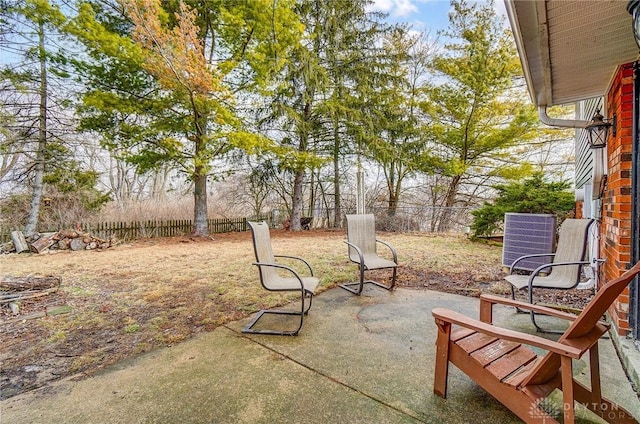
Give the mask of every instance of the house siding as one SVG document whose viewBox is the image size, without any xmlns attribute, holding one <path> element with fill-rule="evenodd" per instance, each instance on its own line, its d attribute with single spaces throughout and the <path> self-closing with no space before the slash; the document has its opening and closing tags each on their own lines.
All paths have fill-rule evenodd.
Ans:
<svg viewBox="0 0 640 424">
<path fill-rule="evenodd" d="M 617 133 L 614 137 L 611 130 L 606 149 L 608 169 L 606 189 L 603 194 L 600 233 L 601 242 L 600 255 L 605 261 L 601 268 L 601 282 L 609 281 L 621 275 L 629 266 L 631 261 L 632 181 L 633 88 L 633 63 L 623 65 L 618 68 L 607 96 L 607 116 L 611 118 L 615 112 L 617 119 Z M 628 287 L 609 309 L 609 314 L 619 334 L 625 336 L 631 330 L 628 322 L 629 304 L 629 289 Z"/>
<path fill-rule="evenodd" d="M 575 147 L 576 155 L 575 178 L 575 189 L 582 189 L 586 184 L 590 184 L 592 180 L 593 165 L 594 157 L 593 150 L 589 148 L 588 138 L 586 131 L 577 131 L 576 136 L 576 143 Z M 596 110 L 603 110 L 603 98 L 599 97 L 576 103 L 576 115 L 577 119 L 589 120 L 595 114 Z M 585 193 L 585 199 L 591 199 L 591 193 Z"/>
</svg>

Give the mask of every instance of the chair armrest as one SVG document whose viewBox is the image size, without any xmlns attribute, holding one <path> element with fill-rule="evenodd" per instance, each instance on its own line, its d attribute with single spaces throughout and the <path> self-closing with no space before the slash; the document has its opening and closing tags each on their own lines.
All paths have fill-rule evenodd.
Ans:
<svg viewBox="0 0 640 424">
<path fill-rule="evenodd" d="M 398 262 L 397 257 L 397 253 L 393 246 L 386 242 L 378 239 L 376 239 L 376 242 L 380 243 L 386 246 L 391 252 L 393 257 L 393 261 L 397 266 Z"/>
<path fill-rule="evenodd" d="M 516 268 L 516 264 L 521 261 L 525 259 L 536 257 L 554 257 L 556 253 L 543 253 L 541 254 L 531 254 L 518 257 L 511 265 L 510 267 L 509 274 L 511 275 L 515 269 L 522 269 L 517 267 Z"/>
<path fill-rule="evenodd" d="M 264 267 L 271 267 L 285 270 L 292 273 L 299 282 L 302 290 L 304 290 L 304 285 L 300 276 L 294 269 L 288 266 L 283 265 L 274 263 L 267 263 L 255 262 L 251 263 L 259 268 Z M 263 284 L 267 290 L 276 291 L 280 291 L 278 290 L 269 289 Z M 288 290 L 279 289 L 282 291 L 286 291 Z M 289 288 L 288 291 L 292 291 Z"/>
<path fill-rule="evenodd" d="M 502 328 L 470 318 L 457 312 L 442 308 L 435 308 L 431 312 L 437 322 L 453 324 L 473 330 L 497 338 L 516 342 L 536 347 L 565 356 L 576 359 L 581 357 L 584 350 L 537 336 Z"/>
<path fill-rule="evenodd" d="M 360 248 L 354 244 L 348 241 L 344 241 L 344 243 L 356 250 L 359 256 L 359 264 L 364 264 L 364 258 L 362 252 Z"/>
<path fill-rule="evenodd" d="M 488 303 L 492 305 L 497 304 L 516 307 L 522 309 L 540 313 L 571 321 L 576 320 L 577 315 L 571 313 L 560 311 L 556 309 L 520 301 L 492 295 L 482 294 L 480 297 L 481 306 L 484 303 Z"/>
<path fill-rule="evenodd" d="M 533 279 L 538 274 L 543 270 L 547 268 L 552 268 L 560 266 L 584 265 L 588 265 L 591 263 L 588 261 L 575 261 L 573 262 L 559 262 L 546 264 L 542 265 L 537 268 L 530 274 L 529 283 L 529 287 L 531 287 Z M 577 280 L 576 283 L 577 285 Z"/>
<path fill-rule="evenodd" d="M 305 264 L 309 271 L 311 276 L 314 276 L 313 271 L 311 266 L 306 260 L 302 258 L 297 256 L 281 255 L 274 255 L 274 257 L 278 258 L 285 258 L 297 260 L 302 262 Z"/>
</svg>

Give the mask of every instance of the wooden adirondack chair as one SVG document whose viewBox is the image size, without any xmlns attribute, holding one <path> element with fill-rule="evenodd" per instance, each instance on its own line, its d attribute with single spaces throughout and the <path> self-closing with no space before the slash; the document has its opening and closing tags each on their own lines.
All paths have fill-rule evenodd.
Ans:
<svg viewBox="0 0 640 424">
<path fill-rule="evenodd" d="M 562 390 L 564 423 L 575 423 L 575 400 L 610 423 L 638 423 L 631 414 L 615 403 L 602 397 L 599 370 L 598 340 L 610 327 L 600 320 L 604 313 L 628 284 L 640 271 L 640 261 L 621 276 L 602 287 L 579 316 L 540 306 L 494 296 L 482 295 L 480 301 L 480 320 L 475 320 L 453 311 L 437 308 L 432 311 L 438 329 L 434 387 L 435 394 L 446 398 L 448 367 L 451 362 L 524 421 L 528 423 L 557 423 L 555 419 L 542 408 L 547 397 L 554 389 Z M 502 304 L 543 313 L 572 321 L 566 332 L 556 341 L 497 327 L 492 324 L 493 304 Z M 582 357 L 588 350 L 590 363 L 590 389 L 573 378 L 572 360 Z M 543 355 L 538 355 L 526 346 L 534 346 L 549 352 Z"/>
</svg>

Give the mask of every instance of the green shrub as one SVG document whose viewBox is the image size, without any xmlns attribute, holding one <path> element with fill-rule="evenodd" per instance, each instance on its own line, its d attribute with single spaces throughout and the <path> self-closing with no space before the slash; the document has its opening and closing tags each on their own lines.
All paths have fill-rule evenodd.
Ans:
<svg viewBox="0 0 640 424">
<path fill-rule="evenodd" d="M 560 222 L 570 215 L 575 206 L 574 194 L 569 189 L 571 184 L 567 181 L 551 182 L 545 182 L 542 174 L 538 173 L 527 179 L 515 183 L 493 186 L 498 192 L 498 196 L 493 203 L 485 202 L 483 207 L 472 212 L 474 218 L 471 226 L 472 237 L 489 236 L 502 229 L 505 212 L 522 213 L 555 214 Z"/>
</svg>

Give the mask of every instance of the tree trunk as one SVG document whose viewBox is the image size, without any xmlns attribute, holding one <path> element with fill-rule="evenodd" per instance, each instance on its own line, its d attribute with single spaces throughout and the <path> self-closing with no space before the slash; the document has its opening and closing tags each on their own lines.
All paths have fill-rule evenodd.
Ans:
<svg viewBox="0 0 640 424">
<path fill-rule="evenodd" d="M 432 233 L 436 232 L 437 228 L 439 214 L 440 184 L 440 180 L 444 177 L 433 175 L 433 180 L 431 184 L 429 184 L 429 193 L 430 205 L 431 209 L 429 221 L 429 231 Z"/>
<path fill-rule="evenodd" d="M 397 208 L 399 199 L 400 185 L 400 180 L 396 176 L 395 163 L 392 161 L 389 165 L 389 170 L 387 178 L 388 198 L 388 202 L 387 215 L 391 217 L 395 216 L 397 212 Z"/>
<path fill-rule="evenodd" d="M 32 195 L 29 214 L 24 232 L 28 235 L 33 234 L 36 230 L 38 223 L 40 205 L 44 187 L 45 159 L 46 157 L 47 137 L 47 69 L 44 33 L 44 21 L 40 19 L 38 28 L 39 42 L 40 84 L 39 128 L 38 139 L 35 161 L 35 172 Z"/>
<path fill-rule="evenodd" d="M 302 216 L 303 196 L 304 168 L 299 165 L 295 172 L 292 199 L 292 207 L 290 221 L 290 231 L 301 231 L 302 228 L 300 220 Z M 301 126 L 299 135 L 300 139 L 298 150 L 300 152 L 306 152 L 308 149 L 309 137 L 307 125 L 311 118 L 311 111 L 312 107 L 310 102 L 306 102 L 304 108 L 304 114 L 303 112 L 304 121 Z"/>
<path fill-rule="evenodd" d="M 55 287 L 59 287 L 61 284 L 61 277 L 49 276 L 32 276 L 20 277 L 4 276 L 0 278 L 0 288 L 8 290 L 36 290 L 49 289 Z"/>
<path fill-rule="evenodd" d="M 396 216 L 397 212 L 398 204 L 398 199 L 396 195 L 392 194 L 389 198 L 387 212 L 388 217 L 392 217 Z"/>
<path fill-rule="evenodd" d="M 301 223 L 302 201 L 302 196 L 304 177 L 304 170 L 297 170 L 294 179 L 293 195 L 292 204 L 292 211 L 290 221 L 290 231 L 302 231 Z"/>
<path fill-rule="evenodd" d="M 10 235 L 15 248 L 17 254 L 18 253 L 29 252 L 30 250 L 28 243 L 27 243 L 23 233 L 19 231 L 12 231 Z"/>
<path fill-rule="evenodd" d="M 340 227 L 342 220 L 341 200 L 340 183 L 340 172 L 339 167 L 340 149 L 340 145 L 338 128 L 338 124 L 334 122 L 334 135 L 333 158 L 333 168 L 334 173 L 333 177 L 334 193 L 334 218 L 333 227 L 336 228 Z"/>
<path fill-rule="evenodd" d="M 203 157 L 206 150 L 205 140 L 205 136 L 207 132 L 207 116 L 200 113 L 194 98 L 192 96 L 192 110 L 194 122 L 194 130 L 195 134 L 194 145 L 194 172 L 193 176 L 194 186 L 194 218 L 192 235 L 198 237 L 205 237 L 209 235 L 208 224 L 207 183 L 208 164 Z"/>
<path fill-rule="evenodd" d="M 206 175 L 194 175 L 194 222 L 192 236 L 205 237 L 209 235 L 207 217 L 208 219 L 207 192 L 207 179 Z"/>
<path fill-rule="evenodd" d="M 462 176 L 456 174 L 452 179 L 449 185 L 445 199 L 445 203 L 443 206 L 444 208 L 440 216 L 438 227 L 438 232 L 445 232 L 450 230 L 452 224 L 451 220 L 453 213 L 452 209 L 456 202 L 458 188 L 461 182 Z"/>
<path fill-rule="evenodd" d="M 317 196 L 315 187 L 316 181 L 315 172 L 312 171 L 310 175 L 309 190 L 309 200 L 307 208 L 307 217 L 314 217 L 314 210 Z"/>
</svg>

